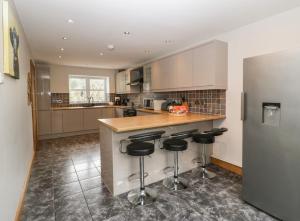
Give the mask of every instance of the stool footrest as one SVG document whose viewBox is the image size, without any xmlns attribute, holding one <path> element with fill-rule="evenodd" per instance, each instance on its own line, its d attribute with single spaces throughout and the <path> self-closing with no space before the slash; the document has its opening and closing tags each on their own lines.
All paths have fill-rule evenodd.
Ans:
<svg viewBox="0 0 300 221">
<path fill-rule="evenodd" d="M 203 163 L 201 158 L 194 158 L 192 161 L 193 163 L 198 164 L 202 164 Z"/>
<path fill-rule="evenodd" d="M 140 180 L 140 178 L 138 174 L 136 173 L 131 174 L 128 178 L 128 182 L 129 180 L 130 182 L 136 180 Z M 144 174 L 144 178 L 148 177 L 149 174 L 146 172 Z"/>
<path fill-rule="evenodd" d="M 163 170 L 163 173 L 167 175 L 167 174 L 172 173 L 173 175 L 174 171 L 174 167 L 167 166 L 169 167 L 165 167 Z"/>
</svg>

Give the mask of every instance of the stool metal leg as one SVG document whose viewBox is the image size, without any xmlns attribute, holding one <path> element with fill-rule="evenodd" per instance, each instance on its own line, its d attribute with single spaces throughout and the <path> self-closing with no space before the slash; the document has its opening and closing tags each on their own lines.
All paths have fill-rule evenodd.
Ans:
<svg viewBox="0 0 300 221">
<path fill-rule="evenodd" d="M 140 189 L 137 189 L 133 190 L 128 193 L 127 198 L 132 204 L 137 205 L 146 205 L 150 204 L 156 200 L 157 194 L 155 191 L 148 188 L 145 188 L 144 179 L 144 156 L 140 156 L 139 160 L 140 172 Z"/>
<path fill-rule="evenodd" d="M 163 185 L 168 188 L 177 191 L 175 190 L 179 190 L 186 189 L 188 186 L 188 181 L 185 179 L 178 177 L 178 173 L 179 169 L 178 164 L 178 151 L 175 151 L 174 154 L 174 177 L 168 177 L 163 180 Z"/>
<path fill-rule="evenodd" d="M 212 172 L 207 170 L 206 168 L 207 162 L 207 151 L 205 150 L 207 150 L 206 146 L 207 148 L 206 144 L 202 144 L 202 160 L 201 171 L 201 175 L 199 175 L 203 178 L 208 178 L 210 179 L 215 177 L 216 175 L 216 174 Z"/>
</svg>

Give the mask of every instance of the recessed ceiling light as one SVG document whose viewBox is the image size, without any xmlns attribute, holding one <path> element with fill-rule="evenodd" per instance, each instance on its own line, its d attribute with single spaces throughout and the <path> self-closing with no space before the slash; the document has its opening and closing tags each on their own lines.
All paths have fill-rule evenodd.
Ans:
<svg viewBox="0 0 300 221">
<path fill-rule="evenodd" d="M 60 48 L 61 52 L 62 51 L 66 50 L 64 48 Z"/>
<path fill-rule="evenodd" d="M 75 22 L 73 21 L 75 20 L 71 19 L 66 20 L 69 22 L 67 23 L 73 24 Z"/>
<path fill-rule="evenodd" d="M 170 44 L 174 42 L 171 40 L 164 40 L 165 45 L 166 44 Z"/>
<path fill-rule="evenodd" d="M 112 44 L 108 44 L 107 46 L 108 50 L 112 50 L 110 51 L 114 50 L 115 46 Z"/>
<path fill-rule="evenodd" d="M 101 52 L 100 51 L 100 56 L 103 56 L 105 54 Z"/>
<path fill-rule="evenodd" d="M 60 55 L 57 57 L 60 59 L 63 57 Z"/>
<path fill-rule="evenodd" d="M 68 40 L 68 37 L 65 36 L 61 38 L 64 40 Z"/>
<path fill-rule="evenodd" d="M 128 31 L 126 31 L 122 33 L 126 36 L 130 35 L 130 32 Z"/>
</svg>

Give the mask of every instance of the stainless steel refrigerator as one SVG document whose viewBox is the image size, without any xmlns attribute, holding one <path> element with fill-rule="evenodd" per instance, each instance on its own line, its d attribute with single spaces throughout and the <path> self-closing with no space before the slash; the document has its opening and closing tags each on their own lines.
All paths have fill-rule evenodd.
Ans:
<svg viewBox="0 0 300 221">
<path fill-rule="evenodd" d="M 244 59 L 244 92 L 242 96 L 243 143 L 243 187 L 242 196 L 245 201 L 262 210 L 282 220 L 295 221 L 300 221 L 300 49 L 294 49 L 281 52 L 254 57 Z"/>
</svg>

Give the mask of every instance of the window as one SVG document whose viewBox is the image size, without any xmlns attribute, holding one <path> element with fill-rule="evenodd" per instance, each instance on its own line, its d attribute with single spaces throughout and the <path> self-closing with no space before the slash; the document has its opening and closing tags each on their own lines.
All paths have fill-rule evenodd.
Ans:
<svg viewBox="0 0 300 221">
<path fill-rule="evenodd" d="M 88 103 L 89 98 L 91 102 L 97 103 L 101 103 L 108 102 L 109 100 L 109 78 L 107 77 L 85 76 L 75 75 L 69 75 L 69 95 L 70 103 Z"/>
</svg>

